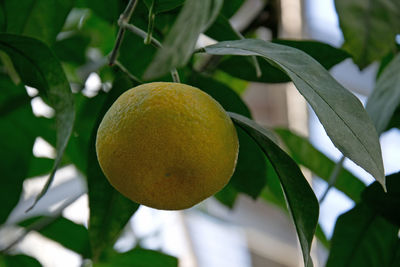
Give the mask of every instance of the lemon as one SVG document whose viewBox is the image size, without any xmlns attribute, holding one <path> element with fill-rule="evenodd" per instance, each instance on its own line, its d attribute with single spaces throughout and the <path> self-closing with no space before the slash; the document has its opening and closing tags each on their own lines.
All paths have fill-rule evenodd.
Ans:
<svg viewBox="0 0 400 267">
<path fill-rule="evenodd" d="M 179 83 L 155 82 L 141 85 L 131 89 L 122 94 L 113 104 L 105 115 L 98 129 L 96 143 L 96 148 L 98 160 L 105 175 L 111 184 L 120 192 L 133 201 L 156 209 L 175 210 L 189 208 L 219 191 L 227 184 L 234 171 L 237 159 L 239 145 L 236 131 L 231 120 L 220 104 L 207 94 L 197 88 Z"/>
</svg>

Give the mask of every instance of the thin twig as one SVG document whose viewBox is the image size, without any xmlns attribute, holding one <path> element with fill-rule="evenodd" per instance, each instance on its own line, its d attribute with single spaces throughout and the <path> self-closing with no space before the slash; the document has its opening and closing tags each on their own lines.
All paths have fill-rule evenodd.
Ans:
<svg viewBox="0 0 400 267">
<path fill-rule="evenodd" d="M 131 24 L 125 22 L 121 22 L 120 27 L 127 29 L 136 35 L 144 39 L 147 38 L 147 33 L 139 28 Z M 153 37 L 150 37 L 150 44 L 157 48 L 161 48 L 162 46 L 160 42 Z"/>
<path fill-rule="evenodd" d="M 124 27 L 120 27 L 118 32 L 116 41 L 113 49 L 109 58 L 109 64 L 110 66 L 114 65 L 118 54 L 118 52 L 122 43 L 123 38 L 126 30 Z M 131 17 L 136 6 L 138 1 L 136 0 L 130 0 L 126 8 L 119 18 L 118 23 L 119 24 L 126 22 L 126 23 L 130 21 Z"/>
<path fill-rule="evenodd" d="M 136 35 L 143 38 L 144 39 L 148 38 L 148 34 L 144 31 L 137 27 L 131 24 L 125 22 L 121 22 L 120 27 L 126 28 L 127 29 Z M 180 80 L 178 72 L 174 67 L 170 72 L 172 77 L 173 81 L 177 83 L 180 83 Z M 154 37 L 150 36 L 150 44 L 157 48 L 162 48 L 162 46 L 160 42 L 156 39 Z"/>
<path fill-rule="evenodd" d="M 319 204 L 321 204 L 325 199 L 331 188 L 335 185 L 338 175 L 341 170 L 342 169 L 345 158 L 346 157 L 342 156 L 338 163 L 335 166 L 330 176 L 328 181 L 328 185 L 321 197 L 319 201 Z"/>
</svg>

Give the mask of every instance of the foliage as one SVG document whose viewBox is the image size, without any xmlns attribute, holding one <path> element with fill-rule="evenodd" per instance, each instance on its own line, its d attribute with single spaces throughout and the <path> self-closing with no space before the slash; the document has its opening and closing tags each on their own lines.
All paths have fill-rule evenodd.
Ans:
<svg viewBox="0 0 400 267">
<path fill-rule="evenodd" d="M 243 4 L 244 0 L 137 0 L 98 1 L 92 0 L 63 1 L 59 0 L 2 0 L 0 4 L 0 167 L 2 175 L 0 181 L 0 226 L 7 226 L 7 219 L 21 198 L 24 181 L 34 176 L 47 175 L 47 182 L 32 207 L 49 191 L 59 166 L 74 165 L 87 180 L 90 214 L 88 227 L 74 223 L 57 214 L 34 217 L 17 224 L 28 232 L 33 230 L 92 261 L 94 266 L 111 266 L 131 264 L 135 266 L 177 266 L 177 259 L 159 252 L 136 247 L 127 252 L 118 253 L 112 248 L 125 226 L 139 206 L 124 197 L 109 184 L 99 168 L 94 147 L 96 130 L 105 111 L 122 92 L 138 84 L 152 80 L 179 81 L 198 87 L 212 96 L 229 112 L 238 132 L 240 149 L 237 167 L 229 184 L 214 196 L 225 205 L 233 209 L 238 195 L 245 194 L 254 199 L 260 198 L 288 210 L 294 223 L 301 246 L 305 266 L 313 266 L 310 251 L 314 235 L 330 250 L 327 266 L 396 266 L 400 265 L 399 214 L 399 173 L 385 177 L 378 135 L 393 127 L 400 128 L 400 48 L 395 39 L 400 33 L 400 3 L 395 0 L 335 0 L 336 7 L 344 37 L 343 48 L 336 48 L 324 43 L 308 40 L 279 40 L 265 41 L 247 38 L 255 35 L 259 16 L 242 32 L 238 32 L 228 21 Z M 248 82 L 279 83 L 292 81 L 314 111 L 334 144 L 344 155 L 370 173 L 377 181 L 368 187 L 346 169 L 341 168 L 331 180 L 337 164 L 313 147 L 307 139 L 286 129 L 267 130 L 254 122 L 249 109 L 235 90 L 238 83 L 241 87 Z M 299 167 L 305 167 L 334 186 L 356 203 L 355 207 L 339 217 L 331 241 L 325 237 L 318 224 L 319 203 Z M 380 63 L 375 87 L 365 109 L 353 94 L 333 79 L 328 70 L 349 57 L 362 69 L 374 62 Z M 15 255 L 3 248 L 0 252 L 0 266 L 41 266 L 36 259 L 23 254 Z M 35 157 L 32 152 L 33 146 L 39 136 L 56 148 L 56 159 Z M 35 116 L 31 104 L 32 99 L 42 99 L 55 112 L 51 118 Z M 102 85 L 92 98 L 85 95 L 85 83 L 92 72 L 99 74 Z M 196 43 L 201 33 L 217 41 L 213 45 L 197 48 Z M 36 88 L 38 93 L 28 95 L 25 86 Z M 107 66 L 111 54 L 115 59 Z M 279 9 L 269 15 L 278 15 Z"/>
</svg>

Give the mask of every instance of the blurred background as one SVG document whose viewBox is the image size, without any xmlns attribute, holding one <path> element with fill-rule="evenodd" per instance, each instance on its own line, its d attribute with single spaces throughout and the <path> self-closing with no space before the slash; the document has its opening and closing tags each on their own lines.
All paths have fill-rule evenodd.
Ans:
<svg viewBox="0 0 400 267">
<path fill-rule="evenodd" d="M 128 251 L 138 244 L 145 248 L 159 250 L 178 257 L 180 267 L 264 267 L 303 266 L 302 257 L 294 227 L 288 212 L 267 201 L 263 195 L 256 201 L 241 193 L 231 210 L 213 198 L 211 198 L 186 211 L 161 211 L 141 206 L 125 228 L 115 247 L 119 251 Z M 340 48 L 343 41 L 333 0 L 248 0 L 230 20 L 235 28 L 244 32 L 255 32 L 257 38 L 268 40 L 276 38 L 291 39 L 315 39 Z M 276 84 L 250 83 L 239 80 L 234 82 L 242 97 L 249 107 L 256 121 L 266 127 L 279 127 L 288 128 L 302 136 L 307 137 L 317 148 L 334 161 L 339 161 L 341 154 L 332 144 L 314 113 L 291 83 Z M 52 214 L 62 211 L 64 217 L 87 227 L 89 213 L 86 183 L 78 170 L 71 166 L 66 166 L 59 170 L 49 192 L 28 215 L 24 212 L 41 189 L 47 177 L 36 177 L 25 181 L 23 194 L 18 205 L 7 220 L 6 226 L 35 215 Z M 44 266 L 65 267 L 81 266 L 85 264 L 79 255 L 32 231 L 13 249 L 36 257 Z M 372 65 L 361 72 L 351 60 L 347 59 L 330 70 L 332 75 L 342 84 L 364 102 L 373 89 L 378 66 Z M 321 229 L 329 239 L 332 234 L 336 218 L 355 204 L 343 194 L 333 188 L 326 196 L 321 206 L 320 215 Z M 381 140 L 386 174 L 397 172 L 400 155 L 399 131 L 394 129 L 383 134 Z M 111 85 L 102 81 L 96 73 L 91 73 L 87 78 L 83 92 L 89 97 L 95 95 L 100 89 Z M 38 157 L 55 158 L 54 148 L 42 139 L 38 138 L 35 143 L 33 154 Z M 20 229 L 10 226 L 0 229 L 0 247 L 10 243 L 18 237 Z M 325 247 L 315 239 L 312 255 L 316 266 L 324 266 L 327 255 Z M 53 110 L 38 98 L 33 98 L 32 105 L 36 116 L 52 117 Z M 372 177 L 347 159 L 343 165 L 368 185 L 373 181 Z M 320 198 L 327 187 L 326 181 L 312 176 L 308 170 L 302 169 Z M 212 39 L 202 36 L 198 42 L 199 46 L 212 43 Z M 27 88 L 28 94 L 35 95 L 35 89 Z M 227 76 L 223 79 L 235 79 Z"/>
</svg>

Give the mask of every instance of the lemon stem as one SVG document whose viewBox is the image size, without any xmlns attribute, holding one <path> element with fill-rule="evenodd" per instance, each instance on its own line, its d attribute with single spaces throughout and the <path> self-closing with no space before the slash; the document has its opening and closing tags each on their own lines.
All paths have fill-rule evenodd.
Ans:
<svg viewBox="0 0 400 267">
<path fill-rule="evenodd" d="M 328 185 L 326 189 L 322 195 L 319 201 L 319 204 L 321 204 L 325 199 L 331 188 L 335 185 L 338 175 L 341 170 L 342 169 L 345 158 L 346 157 L 342 156 L 338 163 L 335 166 L 330 176 L 328 181 Z"/>
<path fill-rule="evenodd" d="M 118 52 L 122 43 L 123 38 L 126 30 L 124 27 L 121 27 L 121 24 L 129 22 L 136 6 L 138 1 L 136 0 L 130 0 L 127 6 L 124 11 L 121 15 L 118 21 L 118 23 L 120 26 L 117 36 L 116 43 L 115 41 L 114 47 L 109 58 L 109 64 L 110 66 L 114 65 L 118 54 Z"/>
</svg>

